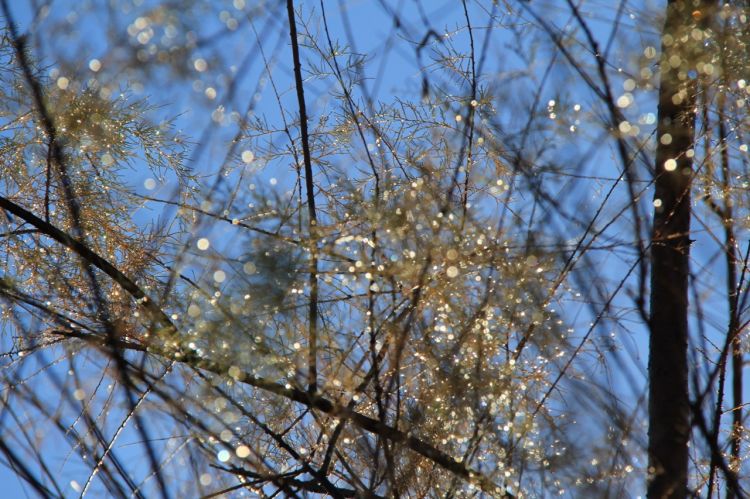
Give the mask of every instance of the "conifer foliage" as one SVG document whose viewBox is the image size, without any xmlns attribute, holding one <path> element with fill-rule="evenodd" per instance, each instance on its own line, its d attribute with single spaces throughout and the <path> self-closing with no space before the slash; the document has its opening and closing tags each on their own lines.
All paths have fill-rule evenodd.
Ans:
<svg viewBox="0 0 750 499">
<path fill-rule="evenodd" d="M 44 497 L 579 497 L 743 497 L 750 487 L 744 391 L 748 287 L 748 54 L 750 6 L 742 0 L 597 1 L 591 0 L 330 1 L 326 0 L 136 0 L 0 2 L 3 20 L 0 56 L 0 464 L 22 493 Z"/>
</svg>

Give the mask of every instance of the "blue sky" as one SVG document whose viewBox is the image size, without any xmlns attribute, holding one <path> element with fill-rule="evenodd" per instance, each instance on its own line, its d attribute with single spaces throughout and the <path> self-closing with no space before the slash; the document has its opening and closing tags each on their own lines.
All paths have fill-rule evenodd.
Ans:
<svg viewBox="0 0 750 499">
<path fill-rule="evenodd" d="M 32 36 L 36 56 L 48 70 L 51 85 L 60 85 L 60 77 L 85 86 L 88 77 L 111 83 L 131 99 L 146 98 L 157 107 L 150 118 L 158 120 L 175 118 L 176 127 L 193 141 L 202 140 L 201 155 L 191 155 L 193 171 L 213 175 L 221 165 L 225 143 L 234 133 L 231 126 L 216 127 L 209 116 L 223 105 L 225 114 L 246 110 L 249 92 L 258 92 L 251 105 L 254 116 L 264 116 L 278 124 L 279 109 L 269 82 L 257 85 L 266 70 L 258 51 L 247 43 L 219 43 L 197 51 L 186 63 L 183 76 L 157 66 L 145 74 L 145 67 L 124 69 L 126 59 L 132 56 L 112 44 L 112 39 L 127 39 L 128 31 L 159 2 L 120 3 L 124 8 L 111 18 L 97 1 L 90 12 L 78 2 L 54 2 L 48 19 L 37 26 Z M 464 52 L 469 42 L 460 3 L 452 1 L 393 4 L 390 15 L 375 1 L 325 2 L 332 36 L 345 44 L 348 37 L 340 10 L 344 4 L 356 44 L 348 48 L 366 56 L 365 84 L 374 101 L 419 100 L 423 76 L 448 88 L 452 83 L 430 69 L 434 49 L 451 45 Z M 529 71 L 534 78 L 540 78 L 550 53 L 542 47 L 535 55 L 517 52 L 511 37 L 496 29 L 488 46 L 485 67 L 489 75 L 499 70 L 508 75 L 517 70 Z M 289 50 L 282 28 L 286 21 L 281 8 L 273 18 L 258 17 L 256 31 L 261 32 L 268 27 L 269 36 L 262 41 L 267 59 L 275 59 L 274 76 L 279 83 L 284 108 L 295 109 L 294 93 L 289 91 Z M 585 109 L 593 99 L 587 90 L 567 87 L 567 74 L 554 71 L 540 99 L 540 108 L 555 100 L 557 106 L 579 104 Z M 167 199 L 174 194 L 174 177 L 159 178 L 137 163 L 128 179 L 140 192 Z M 311 75 L 306 79 L 307 99 L 313 121 L 329 113 L 329 82 Z M 261 186 L 276 180 L 279 187 L 289 187 L 294 179 L 289 165 L 275 164 L 254 171 L 254 182 Z M 209 39 L 223 27 L 221 17 L 205 16 L 195 37 Z M 198 226 L 195 237 L 211 237 L 220 244 L 230 243 L 229 232 L 213 226 Z M 474 22 L 478 47 L 483 41 L 485 11 L 472 2 L 468 13 Z M 154 223 L 163 208 L 148 203 L 131 215 L 142 224 Z M 12 8 L 22 32 L 27 30 L 31 21 L 30 3 L 14 2 Z M 606 147 L 593 153 L 602 160 L 584 168 L 593 174 L 612 175 Z M 312 19 L 311 30 L 321 33 L 318 2 L 302 2 L 303 18 Z M 558 9 L 553 1 L 533 8 L 559 23 L 565 22 L 565 9 Z M 553 154 L 577 154 L 579 139 L 570 134 L 571 143 L 555 143 Z M 594 23 L 595 33 L 604 41 L 608 35 L 611 9 L 602 11 L 600 24 Z M 505 98 L 529 99 L 529 92 L 521 86 L 528 80 L 518 80 L 519 88 L 499 89 Z M 17 479 L 4 467 L 8 496 L 21 496 L 22 489 Z M 568 192 L 570 202 L 595 205 L 602 193 L 592 192 L 591 196 Z M 520 117 L 506 112 L 500 102 L 497 117 L 509 129 L 518 125 Z M 571 322 L 581 322 L 584 333 L 589 317 L 585 308 L 569 308 Z M 71 463 L 62 468 L 64 475 L 81 482 L 86 470 Z M 121 437 L 121 455 L 127 460 L 131 454 L 127 443 L 139 440 L 132 430 Z M 611 257 L 601 261 L 615 276 L 620 274 L 624 264 Z M 228 99 L 233 67 L 246 73 L 238 78 L 235 96 Z M 67 23 L 52 34 L 46 28 L 67 17 Z M 644 337 L 640 335 L 630 340 L 642 354 Z M 426 42 L 419 62 L 415 47 L 421 40 Z M 431 30 L 442 39 L 438 44 L 434 38 L 422 38 Z M 396 13 L 402 24 L 397 31 L 391 14 Z M 592 2 L 591 18 L 596 18 L 597 4 Z M 231 2 L 222 3 L 227 12 L 233 12 Z M 246 24 L 241 28 L 248 38 L 251 31 Z M 132 457 L 140 456 L 140 449 L 133 447 Z M 648 43 L 647 35 L 636 42 L 640 45 Z M 93 72 L 94 61 L 99 61 L 101 69 Z M 205 64 L 208 71 L 196 71 Z M 428 70 L 419 68 L 420 61 Z"/>
<path fill-rule="evenodd" d="M 290 60 L 283 7 L 267 2 L 274 16 L 251 16 L 236 30 L 244 36 L 217 36 L 239 10 L 252 8 L 252 2 L 235 2 L 197 3 L 194 11 L 183 12 L 185 24 L 194 23 L 192 35 L 177 30 L 177 39 L 193 37 L 205 43 L 180 66 L 170 69 L 151 62 L 129 67 L 126 63 L 164 35 L 160 27 L 148 35 L 149 26 L 141 21 L 159 2 L 121 2 L 115 16 L 109 16 L 103 2 L 93 1 L 91 12 L 84 3 L 63 1 L 53 3 L 49 18 L 36 26 L 31 38 L 36 55 L 47 69 L 51 85 L 61 85 L 61 78 L 85 86 L 92 77 L 126 94 L 128 99 L 146 98 L 157 107 L 149 115 L 153 121 L 175 119 L 175 127 L 192 141 L 189 167 L 209 185 L 222 167 L 228 144 L 237 129 L 229 118 L 234 111 L 253 119 L 263 117 L 278 127 L 282 112 L 297 108 L 291 87 Z M 349 34 L 343 20 L 349 19 L 354 39 L 350 49 L 366 56 L 365 85 L 374 101 L 420 100 L 422 78 L 458 94 L 468 90 L 433 70 L 432 56 L 451 45 L 462 53 L 470 42 L 459 1 L 385 2 L 393 11 L 387 13 L 379 2 L 362 0 L 339 2 L 325 0 L 332 37 L 346 44 Z M 585 190 L 574 177 L 551 180 L 551 191 L 571 215 L 592 213 L 605 196 L 612 180 L 620 174 L 612 143 L 590 124 L 599 121 L 604 109 L 595 97 L 560 60 L 552 69 L 539 98 L 538 110 L 548 109 L 551 123 L 539 134 L 540 164 L 563 158 L 582 162 L 576 174 L 590 179 Z M 488 75 L 500 75 L 508 87 L 492 89 L 498 94 L 494 119 L 510 134 L 526 119 L 516 111 L 534 95 L 532 84 L 542 81 L 551 55 L 550 42 L 541 40 L 533 52 L 531 43 L 514 46 L 512 31 L 493 30 L 484 66 Z M 633 123 L 639 123 L 647 146 L 655 109 L 653 89 L 628 90 L 646 48 L 657 45 L 657 27 L 647 25 L 651 12 L 661 12 L 663 2 L 630 2 L 609 52 L 611 87 L 616 96 L 630 95 L 635 103 L 626 110 Z M 646 329 L 628 319 L 597 329 L 593 337 L 605 347 L 611 340 L 623 347 L 623 369 L 631 371 L 636 384 L 616 370 L 610 382 L 629 404 L 643 389 L 643 370 L 646 363 Z M 254 163 L 247 173 L 259 189 L 290 189 L 295 179 L 292 166 L 284 162 Z M 160 198 L 172 198 L 176 188 L 173 175 L 157 176 L 137 161 L 126 178 L 139 192 Z M 598 285 L 610 292 L 633 258 L 626 252 L 594 252 L 591 260 L 583 263 L 599 269 Z M 307 100 L 313 122 L 331 113 L 331 80 L 315 76 L 307 65 Z M 584 12 L 601 47 L 607 47 L 615 11 L 609 1 L 585 1 Z M 581 228 L 540 205 L 534 218 L 553 235 L 575 242 Z M 575 29 L 563 1 L 532 1 L 527 6 L 569 34 Z M 576 300 L 575 289 L 566 294 L 565 317 L 582 336 L 596 312 Z M 194 236 L 210 238 L 220 247 L 233 243 L 231 226 L 197 225 Z M 477 47 L 483 44 L 487 14 L 482 5 L 471 1 L 468 13 L 475 27 Z M 156 222 L 163 213 L 160 204 L 146 203 L 130 215 L 142 225 Z M 310 21 L 310 30 L 322 36 L 319 2 L 301 2 L 304 21 Z M 11 6 L 22 33 L 30 28 L 32 4 L 19 0 Z M 280 94 L 280 110 L 252 31 L 261 35 L 264 56 L 273 64 L 272 73 Z M 618 189 L 612 209 L 601 215 L 601 226 L 617 215 L 627 196 Z M 616 241 L 630 225 L 626 222 L 603 234 L 600 244 Z M 21 496 L 22 490 L 3 467 L 9 496 Z M 236 166 L 243 151 L 253 151 L 252 144 L 242 142 L 229 162 Z M 614 300 L 615 308 L 632 308 L 632 300 L 625 292 Z M 523 214 L 530 216 L 531 197 L 516 201 Z M 644 213 L 650 213 L 651 194 L 647 189 L 640 202 Z M 693 251 L 704 260 L 710 260 L 709 250 L 698 244 Z M 221 188 L 228 186 L 244 172 L 235 168 Z M 579 56 L 593 74 L 593 58 L 580 51 Z M 47 29 L 67 17 L 67 23 L 53 32 Z M 228 217 L 240 215 L 242 207 L 231 206 Z M 719 279 L 724 273 L 715 261 L 712 269 Z M 426 42 L 419 61 L 416 48 L 421 40 Z M 590 370 L 597 376 L 597 363 L 592 360 Z M 127 435 L 122 441 L 136 441 L 137 435 Z M 394 12 L 402 23 L 395 29 Z M 441 40 L 427 37 L 431 29 Z M 483 83 L 492 88 L 494 82 L 489 77 Z M 316 62 L 308 50 L 306 62 Z"/>
</svg>

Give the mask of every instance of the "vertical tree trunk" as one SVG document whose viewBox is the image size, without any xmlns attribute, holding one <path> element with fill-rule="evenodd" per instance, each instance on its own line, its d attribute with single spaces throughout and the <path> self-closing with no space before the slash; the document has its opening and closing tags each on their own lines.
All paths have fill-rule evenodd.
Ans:
<svg viewBox="0 0 750 499">
<path fill-rule="evenodd" d="M 651 244 L 652 262 L 650 311 L 649 403 L 649 471 L 648 498 L 654 499 L 687 497 L 688 444 L 690 427 L 687 350 L 688 340 L 688 291 L 691 202 L 692 152 L 695 141 L 696 75 L 690 73 L 695 66 L 698 47 L 693 49 L 690 34 L 697 21 L 709 13 L 696 8 L 691 0 L 669 0 L 662 38 L 657 134 L 654 225 Z M 709 1 L 703 0 L 700 7 L 708 6 Z"/>
</svg>

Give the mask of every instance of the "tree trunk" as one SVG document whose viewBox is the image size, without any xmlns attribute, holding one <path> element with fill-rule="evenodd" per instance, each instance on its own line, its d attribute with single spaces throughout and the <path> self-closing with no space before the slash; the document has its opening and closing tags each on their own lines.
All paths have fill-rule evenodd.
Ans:
<svg viewBox="0 0 750 499">
<path fill-rule="evenodd" d="M 699 47 L 694 47 L 689 33 L 708 15 L 708 1 L 704 0 L 698 10 L 690 0 L 669 0 L 662 36 L 662 51 L 658 110 L 654 223 L 651 248 L 652 263 L 650 313 L 649 401 L 649 471 L 648 498 L 654 499 L 687 497 L 688 443 L 690 432 L 690 417 L 687 352 L 688 338 L 688 290 L 691 204 L 692 152 L 695 142 L 696 74 L 689 74 L 695 67 Z M 687 41 L 681 38 L 687 34 Z"/>
</svg>

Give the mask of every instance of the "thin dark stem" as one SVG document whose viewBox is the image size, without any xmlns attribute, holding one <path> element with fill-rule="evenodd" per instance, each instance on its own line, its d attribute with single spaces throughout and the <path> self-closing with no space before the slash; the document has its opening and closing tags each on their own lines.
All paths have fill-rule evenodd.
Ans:
<svg viewBox="0 0 750 499">
<path fill-rule="evenodd" d="M 474 36 L 470 18 L 467 7 L 466 0 L 462 0 L 463 11 L 469 36 L 470 48 L 470 56 L 471 92 L 469 106 L 468 106 L 466 134 L 467 145 L 466 164 L 464 174 L 464 184 L 461 202 L 462 210 L 462 229 L 467 216 L 468 204 L 468 194 L 470 183 L 470 176 L 473 159 L 473 143 L 474 129 L 475 125 L 474 120 L 477 104 L 477 84 L 476 55 L 474 41 Z"/>
<path fill-rule="evenodd" d="M 300 115 L 300 129 L 303 155 L 307 204 L 309 220 L 310 242 L 310 272 L 309 277 L 310 299 L 308 319 L 309 323 L 308 386 L 308 391 L 314 394 L 317 390 L 317 355 L 318 333 L 318 266 L 317 243 L 317 219 L 314 190 L 313 175 L 309 142 L 308 122 L 305 100 L 295 16 L 293 0 L 287 0 L 287 9 L 294 68 L 295 83 Z"/>
<path fill-rule="evenodd" d="M 727 336 L 731 342 L 732 366 L 733 422 L 730 436 L 731 448 L 731 460 L 730 465 L 734 471 L 739 469 L 741 453 L 743 404 L 743 357 L 739 326 L 740 318 L 738 310 L 737 266 L 738 258 L 734 228 L 733 206 L 730 197 L 730 176 L 728 144 L 728 134 L 725 116 L 725 93 L 720 91 L 719 100 L 719 146 L 721 150 L 721 184 L 724 208 L 722 220 L 725 234 L 725 254 L 727 269 L 727 292 L 729 307 L 729 323 Z"/>
</svg>

